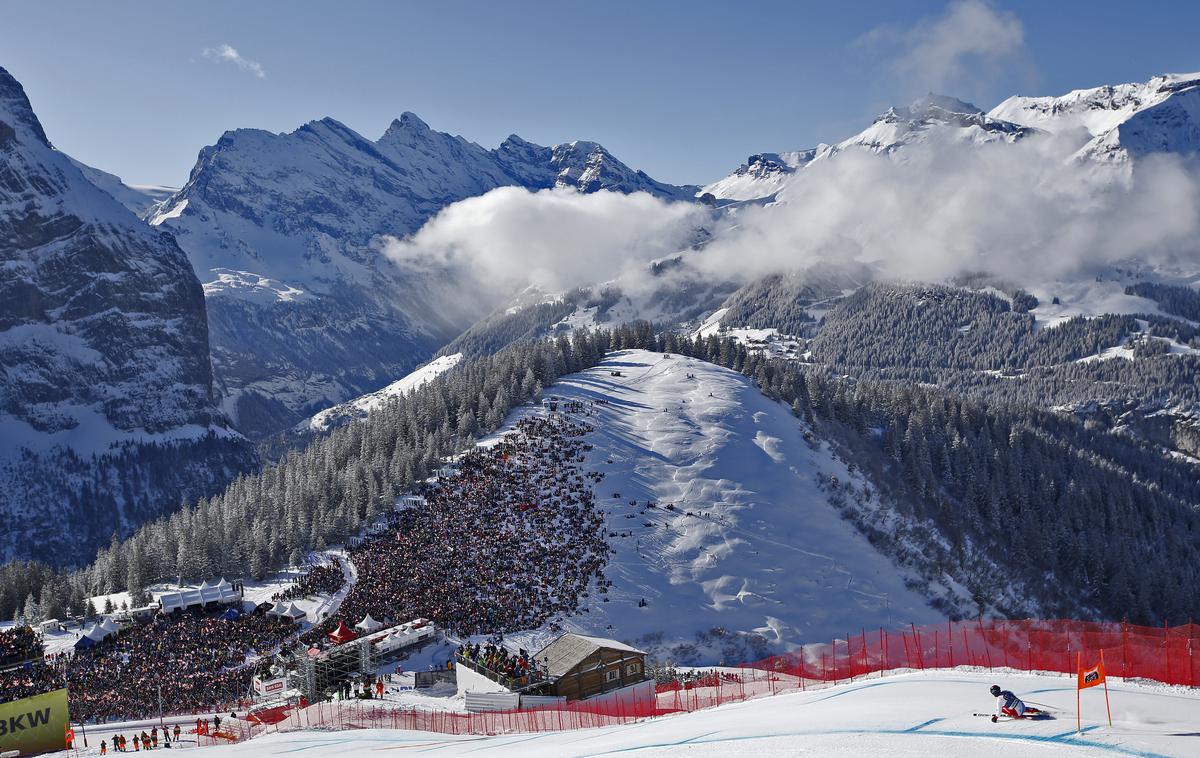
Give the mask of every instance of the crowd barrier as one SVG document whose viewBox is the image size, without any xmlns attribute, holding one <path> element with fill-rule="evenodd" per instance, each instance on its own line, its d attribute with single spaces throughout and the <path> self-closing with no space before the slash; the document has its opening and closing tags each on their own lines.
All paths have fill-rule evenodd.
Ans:
<svg viewBox="0 0 1200 758">
<path fill-rule="evenodd" d="M 654 697 L 632 702 L 603 702 L 575 701 L 526 710 L 474 713 L 392 706 L 385 701 L 345 701 L 318 703 L 292 713 L 277 724 L 240 727 L 240 740 L 266 732 L 311 729 L 335 730 L 373 728 L 416 730 L 456 735 L 488 735 L 518 732 L 539 732 L 616 725 L 650 717 L 697 710 L 776 694 L 819 688 L 890 671 L 965 667 L 1075 674 L 1077 653 L 1085 663 L 1097 661 L 1103 651 L 1109 676 L 1193 687 L 1200 685 L 1200 668 L 1196 654 L 1200 644 L 1200 624 L 1153 628 L 1122 623 L 1028 620 L 1010 621 L 975 620 L 893 630 L 860 631 L 830 643 L 804 646 L 804 650 L 738 666 L 716 668 L 695 678 L 658 683 Z"/>
</svg>

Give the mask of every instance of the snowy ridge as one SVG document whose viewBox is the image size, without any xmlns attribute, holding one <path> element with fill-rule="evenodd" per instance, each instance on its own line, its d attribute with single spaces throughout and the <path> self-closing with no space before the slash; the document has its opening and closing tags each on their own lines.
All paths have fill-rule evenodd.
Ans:
<svg viewBox="0 0 1200 758">
<path fill-rule="evenodd" d="M 117 176 L 82 163 L 68 156 L 69 160 L 81 171 L 87 180 L 110 195 L 140 218 L 144 218 L 155 209 L 158 204 L 178 191 L 178 188 L 155 185 L 127 185 Z"/>
<path fill-rule="evenodd" d="M 749 161 L 729 175 L 701 189 L 717 198 L 741 201 L 773 197 L 807 164 L 828 159 L 848 149 L 864 149 L 878 154 L 902 156 L 907 145 L 924 144 L 1013 142 L 1044 132 L 1075 139 L 1073 159 L 1122 164 L 1132 158 L 1158 152 L 1190 154 L 1200 151 L 1200 73 L 1159 75 L 1148 81 L 1076 90 L 1061 96 L 1032 97 L 1012 96 L 986 113 L 972 104 L 951 97 L 931 94 L 905 107 L 893 107 L 877 118 L 868 128 L 843 142 L 792 153 L 764 153 L 750 156 Z"/>
<path fill-rule="evenodd" d="M 324 432 L 337 425 L 365 417 L 389 400 L 406 394 L 426 384 L 460 363 L 463 357 L 460 352 L 451 355 L 441 356 L 380 390 L 357 398 L 351 401 L 321 411 L 299 425 L 296 430 L 304 432 Z"/>
</svg>

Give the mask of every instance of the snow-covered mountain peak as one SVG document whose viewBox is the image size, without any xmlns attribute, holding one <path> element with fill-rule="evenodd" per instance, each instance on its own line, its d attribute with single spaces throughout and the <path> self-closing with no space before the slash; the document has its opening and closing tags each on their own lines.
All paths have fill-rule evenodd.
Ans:
<svg viewBox="0 0 1200 758">
<path fill-rule="evenodd" d="M 1158 75 L 1145 82 L 1102 86 L 1071 91 L 1061 96 L 1028 97 L 1016 96 L 1008 98 L 991 111 L 989 115 L 1057 133 L 1085 130 L 1091 138 L 1076 154 L 1077 158 L 1121 163 L 1134 156 L 1155 152 L 1193 153 L 1200 150 L 1200 73 Z"/>
<path fill-rule="evenodd" d="M 875 118 L 871 125 L 856 135 L 835 145 L 821 145 L 812 149 L 783 153 L 761 153 L 750 156 L 747 162 L 729 175 L 702 188 L 701 193 L 710 193 L 717 199 L 744 201 L 768 198 L 776 194 L 798 170 L 815 161 L 827 160 L 847 150 L 865 150 L 882 155 L 893 155 L 913 144 L 946 143 L 982 144 L 994 142 L 1012 143 L 1037 133 L 1039 129 L 987 115 L 975 105 L 953 97 L 931 93 L 905 106 L 893 106 Z"/>
<path fill-rule="evenodd" d="M 0 131 L 0 147 L 4 146 L 19 131 L 25 131 L 30 136 L 47 146 L 51 145 L 34 113 L 32 107 L 21 84 L 0 66 L 0 123 L 6 124 L 13 130 L 14 134 L 4 134 L 6 130 Z"/>
<path fill-rule="evenodd" d="M 150 215 L 150 223 L 171 232 L 188 254 L 208 296 L 215 368 L 231 413 L 248 433 L 273 432 L 332 404 L 375 389 L 412 368 L 486 312 L 487 303 L 462 307 L 453 281 L 431 281 L 430 273 L 396 267 L 380 254 L 379 235 L 409 235 L 447 205 L 504 186 L 517 186 L 538 190 L 568 185 L 583 191 L 647 192 L 671 199 L 690 198 L 693 188 L 662 184 L 623 164 L 597 143 L 580 141 L 549 148 L 513 136 L 492 151 L 457 135 L 437 131 L 411 112 L 404 112 L 374 142 L 332 118 L 319 119 L 283 135 L 251 129 L 226 132 L 216 144 L 203 149 L 186 185 Z"/>
<path fill-rule="evenodd" d="M 761 153 L 750 155 L 745 163 L 728 176 L 701 188 L 700 194 L 710 194 L 719 199 L 738 201 L 752 200 L 773 195 L 791 175 L 814 159 L 827 146 L 821 145 L 816 148 L 778 153 Z"/>
<path fill-rule="evenodd" d="M 933 93 L 929 94 L 917 99 L 910 104 L 907 109 L 911 114 L 918 115 L 931 114 L 935 111 L 942 111 L 947 113 L 966 114 L 976 114 L 984 111 L 971 103 L 950 96 Z"/>
<path fill-rule="evenodd" d="M 864 131 L 834 147 L 827 156 L 851 147 L 862 147 L 878 153 L 890 153 L 907 145 L 931 140 L 960 141 L 982 143 L 1000 140 L 1012 142 L 1035 133 L 1036 129 L 986 115 L 976 106 L 951 97 L 932 94 L 914 101 L 909 107 L 893 107 L 875 119 L 874 123 Z"/>
<path fill-rule="evenodd" d="M 390 128 L 394 128 L 400 130 L 407 130 L 424 132 L 432 130 L 426 122 L 414 113 L 410 111 L 404 111 L 398 119 L 393 120 Z"/>
</svg>

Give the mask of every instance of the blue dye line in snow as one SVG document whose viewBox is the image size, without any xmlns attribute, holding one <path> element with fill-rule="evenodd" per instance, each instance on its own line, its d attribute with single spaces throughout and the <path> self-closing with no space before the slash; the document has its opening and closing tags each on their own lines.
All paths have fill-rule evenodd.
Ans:
<svg viewBox="0 0 1200 758">
<path fill-rule="evenodd" d="M 915 732 L 925 727 L 944 720 L 944 718 L 934 718 L 902 731 L 909 733 Z"/>
<path fill-rule="evenodd" d="M 709 744 L 788 737 L 803 737 L 869 734 L 892 735 L 918 734 L 925 736 L 934 736 L 958 738 L 978 738 L 1030 742 L 1088 748 L 1141 758 L 1170 758 L 1160 754 L 1121 747 L 1078 738 L 1071 738 L 1061 735 L 1051 736 L 1001 734 L 992 732 L 978 732 L 943 730 L 922 731 L 886 729 L 850 729 L 846 730 L 795 732 L 739 736 L 710 739 L 702 739 L 695 737 L 677 741 L 643 745 L 588 754 L 586 758 L 678 746 L 686 744 Z"/>
</svg>

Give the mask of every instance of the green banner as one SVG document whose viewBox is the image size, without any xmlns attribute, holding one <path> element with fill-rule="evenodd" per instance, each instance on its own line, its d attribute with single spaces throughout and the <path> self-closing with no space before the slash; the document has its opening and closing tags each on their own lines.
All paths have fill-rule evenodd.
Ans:
<svg viewBox="0 0 1200 758">
<path fill-rule="evenodd" d="M 17 749 L 22 756 L 65 749 L 65 733 L 70 721 L 66 688 L 0 705 L 0 753 Z"/>
</svg>

